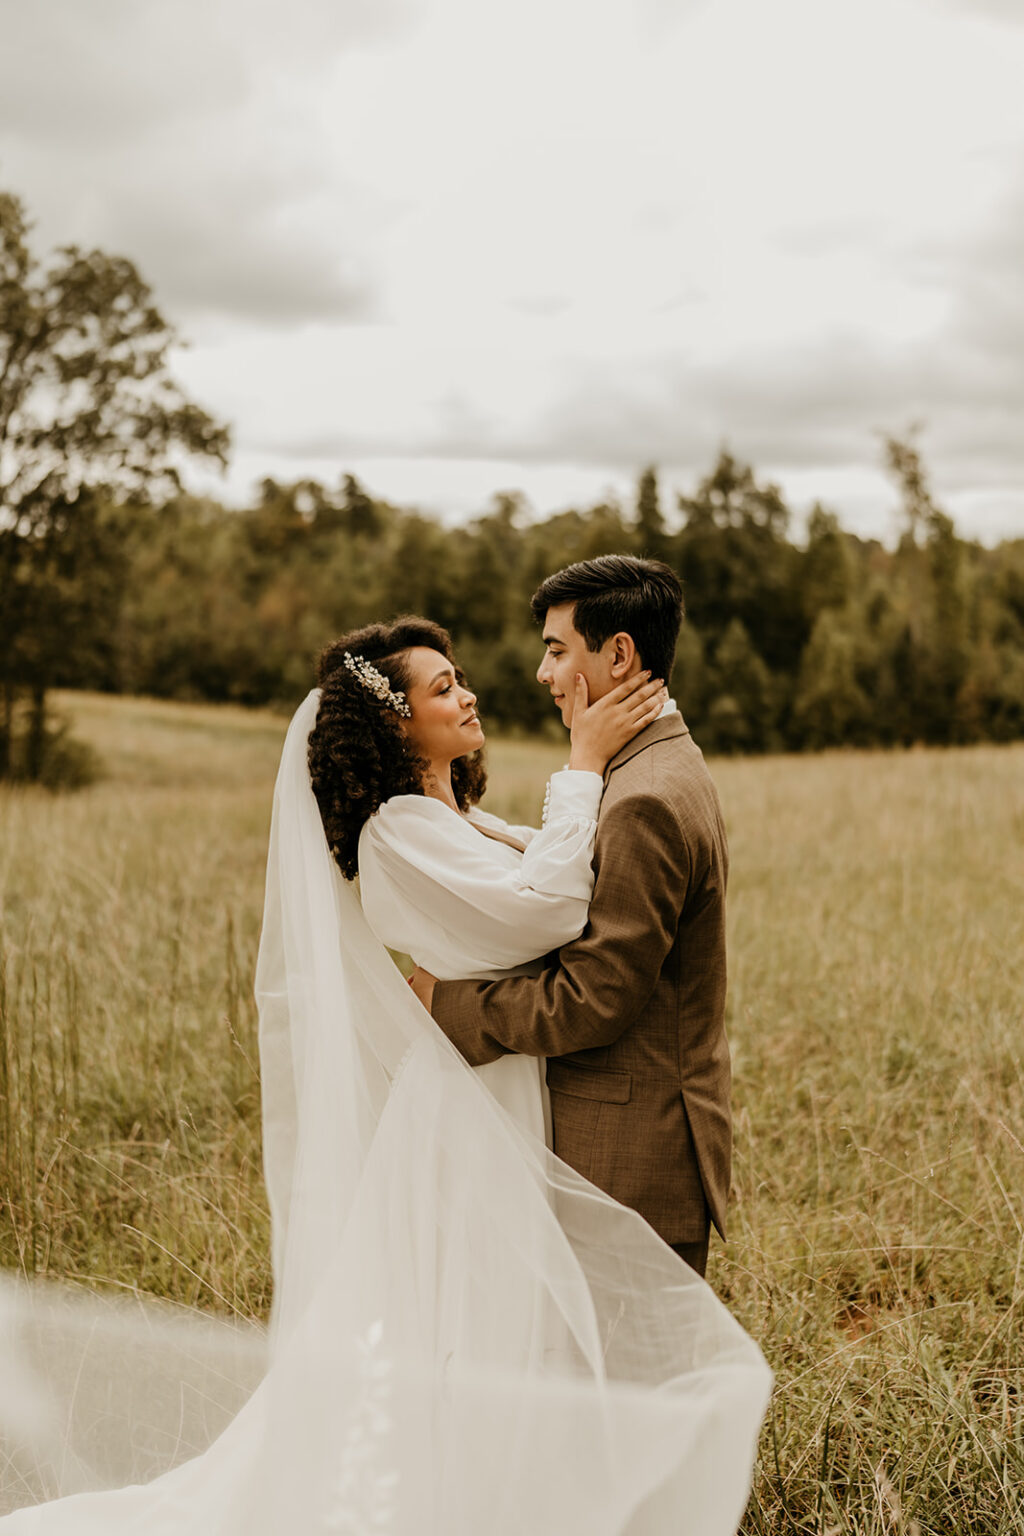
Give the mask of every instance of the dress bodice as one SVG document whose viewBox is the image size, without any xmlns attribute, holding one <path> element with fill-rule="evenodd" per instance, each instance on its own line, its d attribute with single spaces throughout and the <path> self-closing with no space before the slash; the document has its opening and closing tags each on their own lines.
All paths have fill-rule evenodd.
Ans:
<svg viewBox="0 0 1024 1536">
<path fill-rule="evenodd" d="M 598 774 L 566 770 L 551 778 L 543 829 L 515 826 L 476 808 L 464 816 L 438 800 L 420 795 L 401 795 L 388 800 L 363 828 L 359 845 L 360 896 L 369 925 L 386 947 L 406 954 L 439 978 L 488 978 L 501 974 L 538 972 L 544 955 L 579 936 L 586 923 L 594 879 L 591 863 L 603 782 Z M 543 1059 L 509 1054 L 476 1070 L 496 1099 L 523 1128 L 551 1145 L 551 1126 Z"/>
</svg>

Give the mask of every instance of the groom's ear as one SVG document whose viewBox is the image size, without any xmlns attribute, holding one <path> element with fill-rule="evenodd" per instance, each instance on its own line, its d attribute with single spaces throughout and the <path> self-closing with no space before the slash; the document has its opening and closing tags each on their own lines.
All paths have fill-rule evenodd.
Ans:
<svg viewBox="0 0 1024 1536">
<path fill-rule="evenodd" d="M 631 636 L 625 632 L 619 632 L 612 637 L 608 643 L 611 659 L 611 673 L 615 679 L 621 681 L 629 674 L 637 655 L 636 646 Z"/>
</svg>

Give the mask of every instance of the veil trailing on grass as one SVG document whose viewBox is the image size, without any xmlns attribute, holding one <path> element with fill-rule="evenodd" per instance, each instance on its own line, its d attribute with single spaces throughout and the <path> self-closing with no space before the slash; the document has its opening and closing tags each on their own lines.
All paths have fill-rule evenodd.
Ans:
<svg viewBox="0 0 1024 1536">
<path fill-rule="evenodd" d="M 342 879 L 326 844 L 305 761 L 319 694 L 300 705 L 287 735 L 275 795 L 258 971 L 266 1176 L 274 1227 L 275 1300 L 265 1363 L 248 1335 L 189 1318 L 116 1323 L 92 1357 L 77 1328 L 65 1329 L 65 1376 L 79 1358 L 121 1360 L 125 1394 L 150 1371 L 149 1392 L 135 1393 L 137 1422 L 120 1412 L 117 1372 L 84 1406 L 41 1355 L 57 1307 L 46 1302 L 33 1325 L 21 1300 L 10 1307 L 6 1359 L 16 1361 L 35 1417 L 23 1413 L 3 1374 L 0 1432 L 24 1502 L 86 1485 L 163 1474 L 143 1486 L 86 1494 L 17 1512 L 0 1525 L 0 1536 L 25 1532 L 246 1532 L 386 1532 L 399 1536 L 649 1536 L 730 1534 L 742 1513 L 771 1377 L 760 1353 L 711 1292 L 637 1216 L 584 1181 L 508 1117 L 420 1006 L 364 920 L 356 890 Z"/>
</svg>

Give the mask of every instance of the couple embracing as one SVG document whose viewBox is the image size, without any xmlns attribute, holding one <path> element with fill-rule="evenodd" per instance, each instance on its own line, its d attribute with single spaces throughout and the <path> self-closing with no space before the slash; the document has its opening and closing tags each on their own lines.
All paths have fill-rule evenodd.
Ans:
<svg viewBox="0 0 1024 1536">
<path fill-rule="evenodd" d="M 321 660 L 323 695 L 310 749 L 313 782 L 328 837 L 344 844 L 343 871 L 360 873 L 364 911 L 380 940 L 418 962 L 413 988 L 462 1055 L 482 1072 L 498 1099 L 541 1135 L 548 1106 L 554 1154 L 645 1219 L 699 1274 L 705 1271 L 711 1222 L 724 1234 L 731 1152 L 729 1054 L 724 1030 L 727 845 L 718 798 L 700 752 L 666 690 L 683 610 L 676 574 L 659 562 L 607 555 L 549 576 L 531 600 L 545 650 L 537 673 L 570 731 L 570 765 L 551 779 L 542 831 L 509 826 L 477 809 L 484 778 L 472 755 L 484 742 L 472 691 L 456 666 L 446 634 L 415 619 L 370 627 L 332 645 Z M 371 754 L 382 767 L 371 789 L 359 769 Z"/>
<path fill-rule="evenodd" d="M 729 1059 L 723 1029 L 727 852 L 718 800 L 700 754 L 666 691 L 682 608 L 676 576 L 655 561 L 612 555 L 570 567 L 545 581 L 532 601 L 545 644 L 539 672 L 571 732 L 569 766 L 551 777 L 541 828 L 510 825 L 484 810 L 483 730 L 446 632 L 422 618 L 359 629 L 323 652 L 319 683 L 292 717 L 276 782 L 257 976 L 265 1174 L 272 1219 L 274 1298 L 265 1369 L 221 1434 L 195 1433 L 180 1465 L 180 1426 L 137 1473 L 73 1488 L 68 1474 L 116 1430 L 123 1355 L 101 1411 L 82 1414 L 78 1363 L 61 1359 L 72 1393 L 49 1415 L 58 1439 L 18 1440 L 19 1476 L 40 1502 L 0 1520 L 2 1536 L 278 1536 L 285 1531 L 400 1536 L 732 1536 L 743 1512 L 771 1377 L 760 1351 L 703 1280 L 710 1224 L 722 1229 L 730 1170 Z M 414 997 L 387 950 L 412 956 Z M 198 1358 L 206 1335 L 188 1328 L 189 1359 Z"/>
</svg>

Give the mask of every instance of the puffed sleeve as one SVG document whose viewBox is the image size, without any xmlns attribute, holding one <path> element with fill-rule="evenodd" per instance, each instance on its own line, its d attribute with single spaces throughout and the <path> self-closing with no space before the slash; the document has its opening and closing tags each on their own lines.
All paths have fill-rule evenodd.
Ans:
<svg viewBox="0 0 1024 1536">
<path fill-rule="evenodd" d="M 580 770 L 564 769 L 553 774 L 547 785 L 543 807 L 542 827 L 546 827 L 552 819 L 567 826 L 581 822 L 596 821 L 603 790 L 603 779 L 600 775 Z M 477 824 L 494 829 L 517 840 L 527 847 L 539 836 L 537 827 L 510 823 L 479 807 L 473 807 L 468 816 Z"/>
<path fill-rule="evenodd" d="M 567 769 L 552 774 L 545 797 L 543 826 L 527 843 L 520 872 L 522 881 L 536 890 L 549 890 L 580 898 L 589 903 L 593 891 L 594 875 L 592 866 L 597 820 L 604 786 L 602 776 L 595 773 Z"/>
<path fill-rule="evenodd" d="M 364 910 L 374 931 L 390 948 L 403 950 L 439 974 L 460 975 L 509 969 L 537 958 L 580 935 L 586 924 L 594 876 L 591 868 L 597 817 L 603 785 L 600 775 L 567 770 L 553 776 L 545 826 L 533 835 L 521 858 L 488 837 L 443 803 L 425 796 L 399 796 L 387 802 L 364 826 L 359 843 L 360 884 Z M 496 823 L 515 835 L 521 830 Z"/>
</svg>

